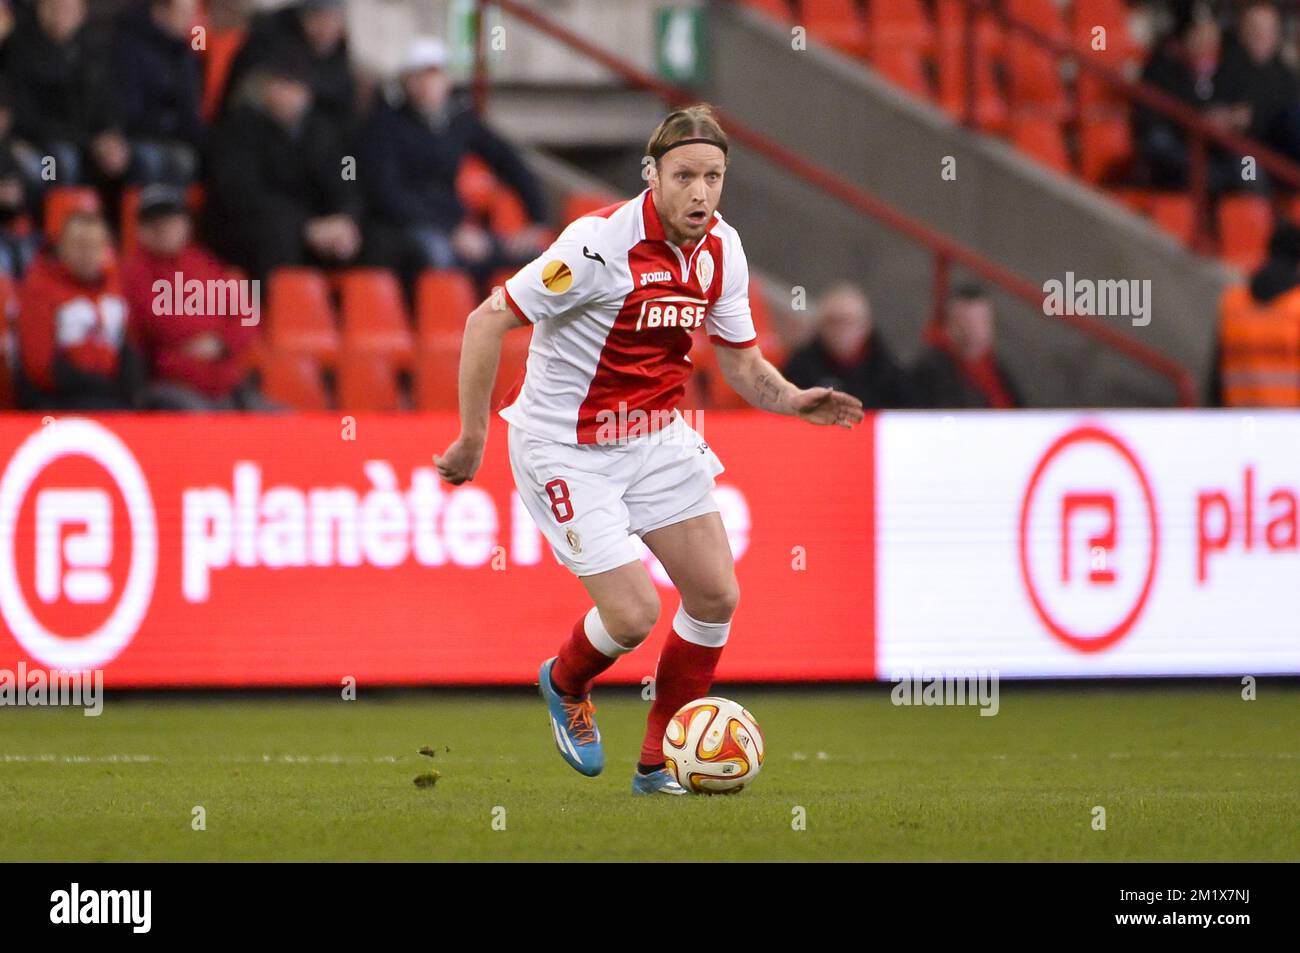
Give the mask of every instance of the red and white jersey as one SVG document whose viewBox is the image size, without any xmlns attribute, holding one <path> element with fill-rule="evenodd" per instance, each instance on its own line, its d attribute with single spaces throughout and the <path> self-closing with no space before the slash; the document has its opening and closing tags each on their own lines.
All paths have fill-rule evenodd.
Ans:
<svg viewBox="0 0 1300 953">
<path fill-rule="evenodd" d="M 757 344 L 748 298 L 748 267 L 738 233 L 715 213 L 705 236 L 687 253 L 667 240 L 649 189 L 636 198 L 573 221 L 548 250 L 505 282 L 505 299 L 520 321 L 535 325 L 522 384 L 507 399 L 500 416 L 521 429 L 558 442 L 579 444 L 598 443 L 598 431 L 608 435 L 612 420 L 666 419 L 680 400 L 693 367 L 688 356 L 696 329 L 703 325 L 714 346 L 746 347 Z"/>
</svg>

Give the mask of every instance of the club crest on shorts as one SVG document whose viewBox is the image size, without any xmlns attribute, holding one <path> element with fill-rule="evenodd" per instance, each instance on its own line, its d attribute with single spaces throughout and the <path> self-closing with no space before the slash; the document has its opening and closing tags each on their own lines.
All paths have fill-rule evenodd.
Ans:
<svg viewBox="0 0 1300 953">
<path fill-rule="evenodd" d="M 714 275 L 714 261 L 710 252 L 706 249 L 700 253 L 696 263 L 696 276 L 702 291 L 707 292 Z"/>
<path fill-rule="evenodd" d="M 571 529 L 566 531 L 566 538 L 571 549 L 574 554 L 581 554 L 581 545 L 579 536 Z"/>
<path fill-rule="evenodd" d="M 555 294 L 561 294 L 565 292 L 572 286 L 573 274 L 569 266 L 564 261 L 556 259 L 546 263 L 541 272 L 541 282 L 548 292 Z"/>
</svg>

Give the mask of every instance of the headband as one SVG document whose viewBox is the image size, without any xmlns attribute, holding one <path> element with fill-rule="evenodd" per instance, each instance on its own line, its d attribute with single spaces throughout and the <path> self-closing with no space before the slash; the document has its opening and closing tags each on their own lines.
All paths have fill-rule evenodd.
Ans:
<svg viewBox="0 0 1300 953">
<path fill-rule="evenodd" d="M 667 152 L 680 146 L 692 144 L 707 144 L 712 145 L 718 148 L 726 155 L 728 152 L 728 147 L 726 143 L 715 139 L 704 137 L 689 138 L 676 141 L 664 148 L 656 158 L 661 159 Z"/>
</svg>

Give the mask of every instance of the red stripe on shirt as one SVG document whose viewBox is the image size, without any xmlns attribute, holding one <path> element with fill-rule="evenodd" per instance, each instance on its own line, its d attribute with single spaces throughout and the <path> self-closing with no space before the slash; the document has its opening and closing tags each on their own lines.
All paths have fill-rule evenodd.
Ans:
<svg viewBox="0 0 1300 953">
<path fill-rule="evenodd" d="M 514 300 L 510 294 L 504 283 L 501 286 L 506 303 L 520 321 L 525 325 L 532 325 L 533 323 Z"/>
</svg>

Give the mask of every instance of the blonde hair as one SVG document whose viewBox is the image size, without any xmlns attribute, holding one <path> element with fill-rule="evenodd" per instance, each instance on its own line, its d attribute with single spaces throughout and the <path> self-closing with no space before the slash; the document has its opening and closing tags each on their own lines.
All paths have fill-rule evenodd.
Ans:
<svg viewBox="0 0 1300 953">
<path fill-rule="evenodd" d="M 729 160 L 729 141 L 717 118 L 714 107 L 706 103 L 699 103 L 674 111 L 664 118 L 651 135 L 646 148 L 646 154 L 654 159 L 656 164 L 669 149 L 688 141 L 704 141 L 718 146 Z"/>
</svg>

